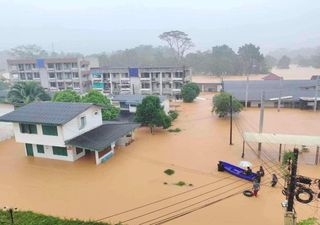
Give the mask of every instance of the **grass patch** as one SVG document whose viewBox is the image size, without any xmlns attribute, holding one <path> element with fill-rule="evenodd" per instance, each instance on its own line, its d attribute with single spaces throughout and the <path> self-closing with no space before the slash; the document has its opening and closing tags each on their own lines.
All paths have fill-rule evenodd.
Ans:
<svg viewBox="0 0 320 225">
<path fill-rule="evenodd" d="M 184 181 L 180 181 L 174 184 L 178 186 L 183 186 L 187 185 Z"/>
<path fill-rule="evenodd" d="M 172 132 L 180 132 L 182 130 L 180 128 L 176 128 L 174 129 L 170 129 L 167 131 Z"/>
<path fill-rule="evenodd" d="M 57 217 L 49 216 L 29 211 L 16 211 L 13 213 L 14 223 L 16 225 L 112 225 L 108 223 L 97 222 L 91 221 L 84 221 L 72 219 L 62 219 Z M 11 224 L 11 222 L 9 214 L 7 211 L 0 210 L 0 224 L 9 225 Z M 116 225 L 120 225 L 122 224 L 118 224 Z"/>
<path fill-rule="evenodd" d="M 170 176 L 174 174 L 175 172 L 175 171 L 171 169 L 168 169 L 164 171 L 164 173 Z"/>
</svg>

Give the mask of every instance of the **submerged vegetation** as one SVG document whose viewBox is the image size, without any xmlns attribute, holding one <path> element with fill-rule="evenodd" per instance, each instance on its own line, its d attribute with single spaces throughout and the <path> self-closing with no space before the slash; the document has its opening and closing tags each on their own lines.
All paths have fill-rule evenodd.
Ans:
<svg viewBox="0 0 320 225">
<path fill-rule="evenodd" d="M 174 174 L 175 172 L 175 171 L 171 169 L 168 169 L 163 172 L 168 175 L 169 175 L 169 176 Z"/>
<path fill-rule="evenodd" d="M 167 131 L 172 132 L 173 132 L 177 133 L 181 131 L 181 129 L 179 128 L 173 128 L 175 129 L 170 129 Z"/>
</svg>

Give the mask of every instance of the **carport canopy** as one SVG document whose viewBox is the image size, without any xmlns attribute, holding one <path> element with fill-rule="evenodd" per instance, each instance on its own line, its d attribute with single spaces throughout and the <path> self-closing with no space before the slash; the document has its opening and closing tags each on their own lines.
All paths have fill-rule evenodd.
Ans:
<svg viewBox="0 0 320 225">
<path fill-rule="evenodd" d="M 246 142 L 263 143 L 274 144 L 278 144 L 280 145 L 279 150 L 279 162 L 281 159 L 281 152 L 282 144 L 292 145 L 309 146 L 315 146 L 317 147 L 315 159 L 315 164 L 319 164 L 319 152 L 320 140 L 320 136 L 295 135 L 284 134 L 268 133 L 247 132 L 243 132 L 243 150 L 242 157 L 244 157 L 244 152 L 245 144 Z"/>
</svg>

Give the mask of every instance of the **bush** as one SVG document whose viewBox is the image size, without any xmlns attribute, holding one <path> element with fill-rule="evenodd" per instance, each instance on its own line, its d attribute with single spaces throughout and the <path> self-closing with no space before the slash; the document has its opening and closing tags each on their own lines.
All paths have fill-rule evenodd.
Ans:
<svg viewBox="0 0 320 225">
<path fill-rule="evenodd" d="M 167 131 L 172 132 L 180 132 L 182 130 L 180 128 L 176 128 L 174 129 L 170 129 Z"/>
<path fill-rule="evenodd" d="M 293 159 L 294 157 L 294 153 L 292 152 L 285 151 L 282 158 L 282 164 L 285 165 L 288 163 L 289 159 Z"/>
<path fill-rule="evenodd" d="M 178 186 L 183 186 L 187 185 L 184 181 L 180 181 L 174 184 Z"/>
<path fill-rule="evenodd" d="M 170 176 L 174 174 L 175 172 L 175 171 L 171 169 L 168 169 L 164 171 L 164 173 Z"/>
<path fill-rule="evenodd" d="M 193 102 L 194 99 L 199 95 L 200 91 L 200 89 L 197 84 L 193 83 L 189 83 L 187 84 L 186 84 L 182 87 L 181 94 L 182 97 L 184 102 Z"/>
<path fill-rule="evenodd" d="M 212 112 L 214 112 L 220 117 L 224 117 L 229 114 L 230 110 L 230 94 L 225 92 L 221 92 L 221 93 L 214 96 L 213 99 L 213 107 Z M 242 104 L 237 100 L 238 99 L 232 98 L 232 111 L 236 113 L 240 112 L 242 108 Z"/>
<path fill-rule="evenodd" d="M 176 111 L 169 111 L 169 115 L 171 118 L 173 122 L 178 116 L 180 114 Z"/>
</svg>

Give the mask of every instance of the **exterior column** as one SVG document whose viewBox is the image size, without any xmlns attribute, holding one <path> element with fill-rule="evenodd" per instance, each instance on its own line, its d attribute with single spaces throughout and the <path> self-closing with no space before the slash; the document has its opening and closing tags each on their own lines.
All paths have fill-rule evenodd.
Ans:
<svg viewBox="0 0 320 225">
<path fill-rule="evenodd" d="M 316 152 L 315 165 L 318 165 L 319 161 L 319 146 L 317 146 Z"/>
<path fill-rule="evenodd" d="M 282 148 L 282 144 L 280 144 L 279 149 L 279 156 L 278 161 L 281 162 Z"/>
<path fill-rule="evenodd" d="M 162 88 L 163 90 L 162 83 L 162 77 L 163 75 L 161 71 L 159 75 L 160 89 L 160 95 L 164 94 L 163 93 Z"/>
<path fill-rule="evenodd" d="M 243 140 L 243 145 L 242 156 L 240 157 L 244 158 L 245 152 L 245 140 Z"/>
<path fill-rule="evenodd" d="M 95 155 L 96 165 L 99 165 L 101 163 L 99 159 L 99 156 L 97 151 L 95 151 Z"/>
</svg>

